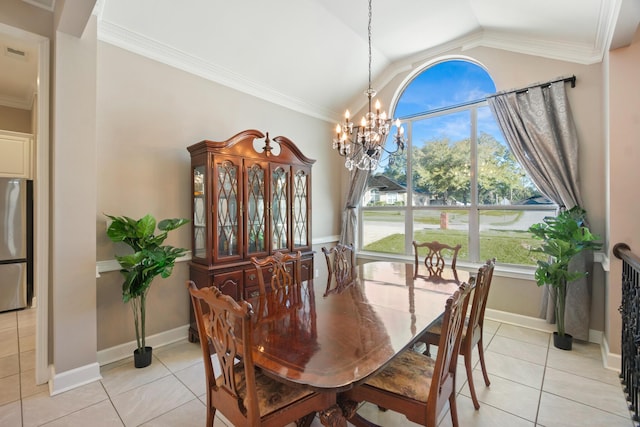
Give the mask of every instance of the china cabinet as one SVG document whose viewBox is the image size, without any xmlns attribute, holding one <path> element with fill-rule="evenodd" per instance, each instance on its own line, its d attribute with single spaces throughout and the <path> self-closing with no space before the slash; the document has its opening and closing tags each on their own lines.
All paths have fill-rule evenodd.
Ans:
<svg viewBox="0 0 640 427">
<path fill-rule="evenodd" d="M 258 130 L 246 130 L 224 141 L 202 141 L 187 148 L 191 156 L 192 208 L 192 260 L 190 264 L 190 278 L 199 287 L 215 285 L 223 292 L 238 300 L 255 296 L 258 291 L 257 273 L 250 260 L 254 256 L 260 258 L 278 252 L 302 251 L 302 281 L 313 276 L 313 252 L 311 246 L 311 167 L 315 161 L 304 156 L 291 140 L 282 136 L 271 139 Z M 197 340 L 197 331 L 192 314 L 189 338 L 193 341 Z"/>
</svg>

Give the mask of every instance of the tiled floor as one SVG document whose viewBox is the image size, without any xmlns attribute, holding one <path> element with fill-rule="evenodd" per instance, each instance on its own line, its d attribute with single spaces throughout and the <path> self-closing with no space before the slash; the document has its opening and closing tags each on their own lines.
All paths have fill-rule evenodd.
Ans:
<svg viewBox="0 0 640 427">
<path fill-rule="evenodd" d="M 203 401 L 205 397 L 204 375 L 199 346 L 186 341 L 155 349 L 152 366 L 142 369 L 135 369 L 130 359 L 102 367 L 102 380 L 53 397 L 49 397 L 47 386 L 34 386 L 34 351 L 35 313 L 27 310 L 0 314 L 0 426 L 186 426 L 204 426 L 206 410 Z M 464 367 L 458 370 L 458 410 L 461 426 L 494 427 L 543 426 L 548 427 L 589 426 L 632 427 L 616 372 L 603 369 L 598 345 L 574 343 L 574 349 L 570 352 L 558 350 L 549 345 L 550 334 L 504 324 L 488 321 L 485 325 L 486 356 L 491 385 L 485 388 L 480 371 L 473 371 L 481 406 L 476 412 L 470 400 Z M 400 426 L 413 425 L 402 416 L 390 411 L 382 412 L 372 405 L 364 405 L 359 412 L 383 426 Z M 443 411 L 439 427 L 448 427 L 452 424 L 448 411 Z M 228 425 L 222 416 L 218 416 L 215 425 L 221 427 Z M 319 427 L 320 423 L 317 418 L 313 425 Z"/>
</svg>

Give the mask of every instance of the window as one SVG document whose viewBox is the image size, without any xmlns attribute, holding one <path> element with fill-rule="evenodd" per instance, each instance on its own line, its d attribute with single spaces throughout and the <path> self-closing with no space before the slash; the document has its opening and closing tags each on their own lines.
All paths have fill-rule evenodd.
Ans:
<svg viewBox="0 0 640 427">
<path fill-rule="evenodd" d="M 396 157 L 393 162 L 383 162 L 367 183 L 368 188 L 380 188 L 380 182 L 400 188 L 407 203 L 392 203 L 392 192 L 387 193 L 387 204 L 363 203 L 361 211 L 361 250 L 406 255 L 412 254 L 411 240 L 436 240 L 463 246 L 458 259 L 477 263 L 495 256 L 500 263 L 534 265 L 538 257 L 529 251 L 529 246 L 538 244 L 527 231 L 529 226 L 556 212 L 556 206 L 540 193 L 511 153 L 486 102 L 486 96 L 496 92 L 491 76 L 480 66 L 467 60 L 449 60 L 434 64 L 420 72 L 405 86 L 398 99 L 393 116 L 401 119 L 406 129 L 407 143 L 404 156 Z"/>
</svg>

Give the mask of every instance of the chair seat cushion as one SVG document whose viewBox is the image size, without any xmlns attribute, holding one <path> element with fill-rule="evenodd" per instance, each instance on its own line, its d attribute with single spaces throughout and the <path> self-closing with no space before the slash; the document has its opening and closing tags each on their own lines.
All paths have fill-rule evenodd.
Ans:
<svg viewBox="0 0 640 427">
<path fill-rule="evenodd" d="M 265 375 L 257 368 L 255 375 L 259 411 L 261 417 L 265 416 L 301 399 L 314 393 L 313 391 L 302 387 L 294 387 L 275 380 Z M 244 371 L 244 365 L 238 362 L 234 367 L 234 372 L 238 389 L 238 394 L 244 399 L 246 395 L 246 385 Z M 221 376 L 215 379 L 219 385 L 222 381 Z"/>
<path fill-rule="evenodd" d="M 422 402 L 426 402 L 428 397 L 436 361 L 424 355 L 410 350 L 406 350 L 393 359 L 391 363 L 380 372 L 366 382 L 367 385 L 413 399 Z"/>
</svg>

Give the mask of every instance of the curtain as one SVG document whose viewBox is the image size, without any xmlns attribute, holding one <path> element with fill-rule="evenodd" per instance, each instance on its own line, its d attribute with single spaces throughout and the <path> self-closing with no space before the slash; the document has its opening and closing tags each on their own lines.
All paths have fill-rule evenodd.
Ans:
<svg viewBox="0 0 640 427">
<path fill-rule="evenodd" d="M 566 93 L 563 79 L 550 83 L 529 88 L 524 91 L 516 91 L 498 94 L 486 99 L 514 155 L 539 189 L 544 194 L 561 207 L 568 209 L 582 204 L 579 188 L 578 159 L 578 143 L 577 134 Z M 565 330 L 577 339 L 587 340 L 589 331 L 590 295 L 589 279 L 585 278 L 572 283 L 568 288 L 565 318 Z M 551 323 L 555 322 L 553 302 L 548 286 L 545 286 L 541 311 L 541 316 Z M 584 252 L 573 259 L 570 268 L 586 268 L 587 260 Z"/>
<path fill-rule="evenodd" d="M 361 200 L 365 190 L 367 181 L 370 174 L 370 170 L 361 170 L 356 167 L 351 171 L 349 193 L 348 191 L 346 202 L 343 211 L 340 243 L 345 244 L 353 244 L 355 248 L 359 248 L 357 240 L 357 231 L 358 227 L 357 208 Z"/>
</svg>

